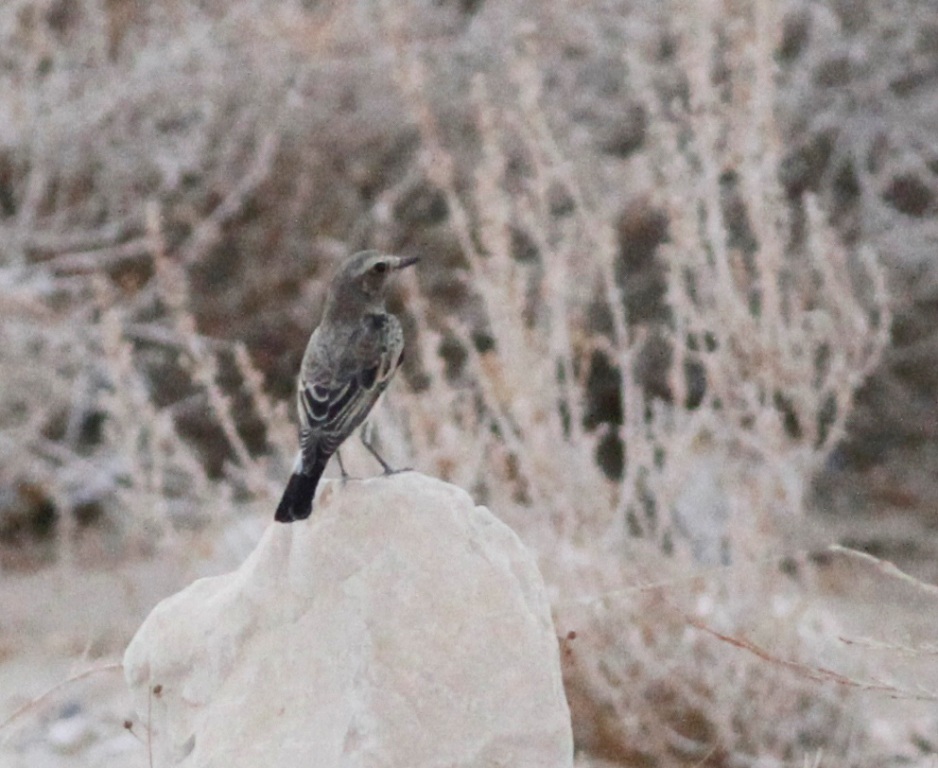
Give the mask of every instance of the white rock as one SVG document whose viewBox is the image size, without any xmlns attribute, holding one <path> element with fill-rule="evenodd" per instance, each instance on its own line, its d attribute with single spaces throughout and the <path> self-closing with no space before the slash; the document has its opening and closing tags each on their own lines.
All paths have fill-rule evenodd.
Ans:
<svg viewBox="0 0 938 768">
<path fill-rule="evenodd" d="M 125 652 L 124 667 L 143 724 L 149 716 L 157 765 L 280 768 L 309 767 L 456 768 L 569 768 L 573 761 L 569 713 L 562 686 L 558 648 L 544 587 L 533 558 L 510 529 L 458 488 L 411 472 L 359 482 L 324 482 L 310 520 L 288 525 L 271 523 L 253 553 L 234 574 L 199 580 L 155 607 Z"/>
</svg>

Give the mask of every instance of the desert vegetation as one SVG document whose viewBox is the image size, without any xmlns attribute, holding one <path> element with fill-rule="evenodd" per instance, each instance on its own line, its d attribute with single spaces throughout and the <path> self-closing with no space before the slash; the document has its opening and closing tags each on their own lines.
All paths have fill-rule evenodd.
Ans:
<svg viewBox="0 0 938 768">
<path fill-rule="evenodd" d="M 640 3 L 437 2 L 172 2 L 12 0 L 0 8 L 0 416 L 0 591 L 48 572 L 126 592 L 154 567 L 183 577 L 234 567 L 273 512 L 297 444 L 291 414 L 293 377 L 334 264 L 353 249 L 372 247 L 423 257 L 392 302 L 409 337 L 405 369 L 371 420 L 388 459 L 464 487 L 510 525 L 536 553 L 552 598 L 580 765 L 928 765 L 938 736 L 931 624 L 934 574 L 913 557 L 899 569 L 885 558 L 931 551 L 927 522 L 934 429 L 934 270 L 925 251 L 935 223 L 934 103 L 937 26 L 909 3 L 676 0 L 652 8 Z M 3 703 L 0 743 L 16 761 L 60 719 L 61 689 L 30 705 L 35 688 L 14 677 L 23 694 Z M 104 637 L 93 627 L 51 654 L 105 668 L 142 617 L 140 599 Z M 0 628 L 0 665 L 30 645 L 28 607 Z M 348 445 L 353 473 L 374 471 L 366 452 Z M 104 717 L 94 728 L 99 742 L 124 729 Z M 71 686 L 91 714 L 100 690 Z M 146 765 L 146 746 L 131 744 L 134 764 Z M 110 764 L 81 746 L 88 765 Z"/>
</svg>

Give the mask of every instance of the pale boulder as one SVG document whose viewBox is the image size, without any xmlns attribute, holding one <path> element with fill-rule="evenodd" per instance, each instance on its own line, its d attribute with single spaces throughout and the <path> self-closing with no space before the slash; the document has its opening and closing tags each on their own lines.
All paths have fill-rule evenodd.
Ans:
<svg viewBox="0 0 938 768">
<path fill-rule="evenodd" d="M 310 520 L 289 525 L 271 524 L 253 553 L 234 573 L 198 581 L 154 609 L 127 649 L 123 665 L 142 722 L 150 721 L 155 762 L 159 766 L 246 768 L 378 766 L 385 768 L 545 768 L 573 766 L 570 718 L 562 686 L 557 642 L 544 587 L 533 557 L 509 528 L 457 487 L 412 472 L 358 482 L 324 482 Z"/>
</svg>

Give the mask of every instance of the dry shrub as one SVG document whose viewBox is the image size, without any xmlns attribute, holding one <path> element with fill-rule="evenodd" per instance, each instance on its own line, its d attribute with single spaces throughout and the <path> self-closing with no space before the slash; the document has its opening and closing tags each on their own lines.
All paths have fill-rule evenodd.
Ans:
<svg viewBox="0 0 938 768">
<path fill-rule="evenodd" d="M 440 315 L 413 287 L 407 303 L 417 315 L 424 386 L 415 393 L 394 392 L 393 406 L 377 415 L 381 433 L 406 450 L 411 463 L 472 489 L 510 522 L 539 554 L 561 632 L 574 631 L 564 643 L 565 670 L 581 749 L 629 764 L 751 764 L 758 758 L 795 762 L 819 749 L 851 756 L 861 740 L 835 677 L 810 673 L 811 665 L 835 634 L 772 565 L 805 510 L 807 485 L 842 436 L 855 391 L 876 364 L 888 339 L 889 313 L 882 269 L 873 253 L 846 251 L 812 198 L 786 202 L 776 179 L 780 152 L 773 114 L 774 11 L 771 3 L 675 3 L 669 39 L 682 78 L 662 82 L 636 49 L 623 61 L 650 114 L 648 151 L 635 160 L 636 177 L 653 178 L 652 205 L 667 211 L 669 238 L 658 254 L 665 273 L 665 319 L 655 324 L 631 321 L 619 271 L 615 200 L 595 177 L 584 178 L 576 149 L 561 141 L 544 106 L 535 27 L 520 30 L 515 49 L 503 62 L 509 84 L 478 74 L 470 90 L 479 150 L 467 182 L 426 95 L 436 89 L 419 48 L 404 41 L 399 12 L 386 8 L 389 38 L 397 42 L 397 75 L 421 132 L 423 174 L 443 196 L 467 267 L 458 277 L 473 309 L 461 315 Z M 598 354 L 616 371 L 621 422 L 587 429 L 590 375 Z M 667 397 L 642 389 L 640 360 L 651 338 L 664 336 L 670 355 Z M 625 453 L 622 471 L 610 477 L 596 457 L 610 431 Z M 455 346 L 464 358 L 462 375 L 445 368 L 440 351 Z M 733 564 L 719 575 L 700 571 L 700 563 Z"/>
<path fill-rule="evenodd" d="M 230 521 L 233 508 L 249 512 L 252 500 L 267 500 L 273 489 L 265 474 L 267 462 L 251 456 L 235 424 L 231 399 L 219 386 L 218 362 L 223 353 L 243 369 L 242 388 L 255 409 L 274 424 L 287 422 L 283 409 L 272 407 L 242 347 L 213 343 L 195 331 L 192 314 L 174 299 L 171 315 L 176 327 L 155 324 L 142 331 L 107 280 L 91 280 L 94 297 L 87 297 L 81 285 L 81 301 L 58 295 L 59 308 L 50 307 L 49 283 L 35 280 L 4 288 L 2 303 L 17 310 L 3 326 L 2 364 L 7 371 L 0 396 L 5 411 L 0 439 L 0 461 L 4 482 L 11 490 L 2 522 L 4 537 L 17 547 L 5 550 L 6 564 L 17 564 L 10 557 L 56 554 L 66 566 L 95 563 L 135 553 L 175 552 L 182 558 L 194 553 L 179 540 L 180 531 L 205 529 L 207 524 Z M 150 368 L 155 348 L 160 359 L 170 354 L 190 374 L 182 406 L 196 406 L 210 414 L 219 440 L 230 440 L 226 449 L 232 456 L 222 477 L 210 475 L 205 459 L 179 429 L 179 402 L 162 408 L 157 402 Z M 157 271 L 156 286 L 181 298 L 185 296 L 185 277 L 181 270 L 165 259 L 157 246 L 153 255 Z M 37 530 L 36 513 L 28 504 L 48 505 L 47 529 Z M 56 544 L 31 552 L 29 546 L 34 538 Z M 149 343 L 139 344 L 141 333 Z"/>
<path fill-rule="evenodd" d="M 271 418 L 262 379 L 250 360 L 259 360 L 278 394 L 288 391 L 315 314 L 316 293 L 305 290 L 310 276 L 354 238 L 367 190 L 397 172 L 408 137 L 394 128 L 395 96 L 368 45 L 370 30 L 349 8 L 307 8 L 299 1 L 269 5 L 252 0 L 192 4 L 39 0 L 13 0 L 0 6 L 0 177 L 0 292 L 9 306 L 0 407 L 4 415 L 0 540 L 18 545 L 64 526 L 59 541 L 72 542 L 74 525 L 93 520 L 121 531 L 138 526 L 151 531 L 151 543 L 178 526 L 195 527 L 224 508 L 226 499 L 242 501 L 277 492 L 260 457 L 276 453 L 288 420 Z"/>
<path fill-rule="evenodd" d="M 873 523 L 856 537 L 871 546 L 889 547 L 891 533 L 874 525 L 887 506 L 913 523 L 919 518 L 929 525 L 938 499 L 933 472 L 921 472 L 922 466 L 934 466 L 938 422 L 933 403 L 938 386 L 936 289 L 938 284 L 934 251 L 938 194 L 935 172 L 938 80 L 935 75 L 936 8 L 914 0 L 883 2 L 790 3 L 783 24 L 785 42 L 778 60 L 780 70 L 779 109 L 787 150 L 782 167 L 782 180 L 788 193 L 799 195 L 807 190 L 818 196 L 846 242 L 872 245 L 887 267 L 895 304 L 892 342 L 876 372 L 858 394 L 847 439 L 839 452 L 839 465 L 853 471 L 830 473 L 831 501 L 854 521 L 865 505 Z M 921 552 L 925 565 L 935 559 L 931 553 Z M 913 546 L 926 549 L 931 545 L 921 538 Z"/>
</svg>

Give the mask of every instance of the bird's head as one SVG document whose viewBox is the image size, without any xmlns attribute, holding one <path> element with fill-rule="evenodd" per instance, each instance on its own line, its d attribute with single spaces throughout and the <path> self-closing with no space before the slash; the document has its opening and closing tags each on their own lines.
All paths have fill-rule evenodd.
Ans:
<svg viewBox="0 0 938 768">
<path fill-rule="evenodd" d="M 327 311 L 358 313 L 371 310 L 378 311 L 383 310 L 386 291 L 392 275 L 418 261 L 418 257 L 405 257 L 383 254 L 377 251 L 370 250 L 357 253 L 346 260 L 334 277 L 330 286 L 327 302 Z"/>
</svg>

